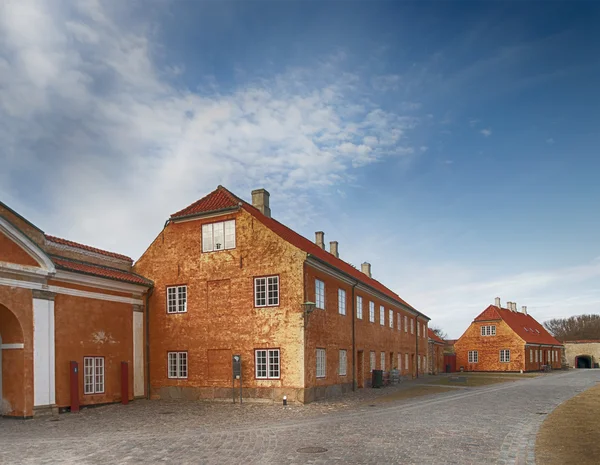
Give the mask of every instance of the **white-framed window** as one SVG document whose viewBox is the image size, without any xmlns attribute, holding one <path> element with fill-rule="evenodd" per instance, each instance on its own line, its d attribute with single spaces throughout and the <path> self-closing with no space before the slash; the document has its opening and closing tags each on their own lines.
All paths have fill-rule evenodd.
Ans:
<svg viewBox="0 0 600 465">
<path fill-rule="evenodd" d="M 370 351 L 370 370 L 371 372 L 376 369 L 376 356 L 375 351 Z"/>
<path fill-rule="evenodd" d="M 168 352 L 168 378 L 188 378 L 188 357 L 187 352 Z"/>
<path fill-rule="evenodd" d="M 481 326 L 481 336 L 495 336 L 496 334 L 496 326 L 494 325 L 484 325 L 486 326 Z"/>
<path fill-rule="evenodd" d="M 202 225 L 202 252 L 208 252 L 217 251 L 221 250 L 232 249 L 236 247 L 235 220 L 229 220 L 227 221 L 219 222 Z"/>
<path fill-rule="evenodd" d="M 535 355 L 535 363 L 538 363 L 538 352 L 537 350 L 533 350 L 533 351 Z"/>
<path fill-rule="evenodd" d="M 346 315 L 346 291 L 343 289 L 338 289 L 338 311 L 340 315 Z"/>
<path fill-rule="evenodd" d="M 394 312 L 391 310 L 389 310 L 388 313 L 389 327 L 392 328 L 393 328 L 394 324 Z"/>
<path fill-rule="evenodd" d="M 421 370 L 421 356 L 419 355 L 417 355 L 417 368 L 420 373 Z"/>
<path fill-rule="evenodd" d="M 508 349 L 504 349 L 500 350 L 500 362 L 510 362 L 510 350 Z"/>
<path fill-rule="evenodd" d="M 414 334 L 414 320 L 411 318 L 410 322 L 411 334 Z"/>
<path fill-rule="evenodd" d="M 375 320 L 375 305 L 373 301 L 369 301 L 369 320 L 370 322 L 374 322 Z"/>
<path fill-rule="evenodd" d="M 542 363 L 543 359 L 542 358 L 542 351 L 540 348 L 538 351 L 539 361 L 539 363 Z"/>
<path fill-rule="evenodd" d="M 265 277 L 254 278 L 254 291 L 255 307 L 278 306 L 279 304 L 279 276 L 269 276 Z"/>
<path fill-rule="evenodd" d="M 472 351 L 468 351 L 468 363 L 478 363 L 478 351 L 474 350 Z"/>
<path fill-rule="evenodd" d="M 280 349 L 255 349 L 255 377 L 258 379 L 280 379 Z"/>
<path fill-rule="evenodd" d="M 402 372 L 402 355 L 403 354 L 399 353 L 397 355 L 397 361 L 398 367 L 397 367 L 400 372 Z"/>
<path fill-rule="evenodd" d="M 384 326 L 385 324 L 385 310 L 384 306 L 381 305 L 380 308 L 380 325 Z"/>
<path fill-rule="evenodd" d="M 362 319 L 363 317 L 363 300 L 361 296 L 357 296 L 356 299 L 356 309 L 357 319 Z"/>
<path fill-rule="evenodd" d="M 182 313 L 187 312 L 187 286 L 175 286 L 167 287 L 167 313 Z"/>
<path fill-rule="evenodd" d="M 386 354 L 385 352 L 381 352 L 380 355 L 380 368 L 381 370 L 385 370 L 385 366 Z"/>
<path fill-rule="evenodd" d="M 400 314 L 398 313 L 396 317 L 397 317 L 397 327 L 398 331 L 401 331 L 401 324 L 402 318 Z"/>
<path fill-rule="evenodd" d="M 405 355 L 405 370 L 409 370 L 409 355 L 407 352 Z"/>
<path fill-rule="evenodd" d="M 421 322 L 420 324 L 417 320 L 417 336 L 420 337 L 421 333 L 420 329 L 421 327 Z"/>
<path fill-rule="evenodd" d="M 532 349 L 529 349 L 529 357 L 530 363 L 533 363 L 534 356 L 533 351 Z"/>
<path fill-rule="evenodd" d="M 93 394 L 104 393 L 105 387 L 105 370 L 104 357 L 84 357 L 84 394 Z"/>
<path fill-rule="evenodd" d="M 406 334 L 408 331 L 408 319 L 406 315 L 404 317 L 404 330 Z"/>
<path fill-rule="evenodd" d="M 326 375 L 326 350 L 321 348 L 316 348 L 316 378 L 324 378 Z"/>
<path fill-rule="evenodd" d="M 316 279 L 315 282 L 315 298 L 316 308 L 321 309 L 325 309 L 325 284 L 323 281 Z"/>
<path fill-rule="evenodd" d="M 342 376 L 346 376 L 347 372 L 347 351 L 344 349 L 340 350 L 339 351 L 339 375 Z"/>
<path fill-rule="evenodd" d="M 422 334 L 423 338 L 426 338 L 427 334 L 427 329 L 426 324 L 423 324 L 423 332 Z"/>
</svg>

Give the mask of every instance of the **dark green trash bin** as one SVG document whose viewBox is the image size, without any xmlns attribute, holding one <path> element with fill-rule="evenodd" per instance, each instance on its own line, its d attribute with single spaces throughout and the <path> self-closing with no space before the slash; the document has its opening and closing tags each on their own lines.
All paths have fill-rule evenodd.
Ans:
<svg viewBox="0 0 600 465">
<path fill-rule="evenodd" d="M 375 388 L 381 388 L 383 385 L 383 370 L 373 370 L 372 373 L 372 387 Z"/>
</svg>

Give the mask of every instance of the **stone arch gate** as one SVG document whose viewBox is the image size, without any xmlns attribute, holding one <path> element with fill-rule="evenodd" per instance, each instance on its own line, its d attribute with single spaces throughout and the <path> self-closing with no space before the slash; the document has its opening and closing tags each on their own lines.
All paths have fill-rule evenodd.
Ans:
<svg viewBox="0 0 600 465">
<path fill-rule="evenodd" d="M 32 376 L 26 376 L 28 363 L 31 364 L 31 359 L 27 355 L 25 348 L 23 328 L 17 316 L 4 305 L 0 304 L 0 414 L 5 415 L 30 416 L 26 414 L 32 410 L 31 400 L 28 395 L 28 384 L 27 379 Z"/>
</svg>

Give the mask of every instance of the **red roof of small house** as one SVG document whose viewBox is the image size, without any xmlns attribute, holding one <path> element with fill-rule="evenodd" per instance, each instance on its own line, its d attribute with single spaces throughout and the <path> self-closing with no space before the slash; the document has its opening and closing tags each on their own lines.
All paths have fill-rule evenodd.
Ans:
<svg viewBox="0 0 600 465">
<path fill-rule="evenodd" d="M 436 342 L 444 344 L 447 342 L 445 341 L 436 334 L 432 329 L 428 328 L 428 337 Z"/>
<path fill-rule="evenodd" d="M 45 238 L 49 241 L 57 244 L 72 247 L 99 254 L 131 262 L 134 262 L 130 257 L 112 252 L 100 249 L 82 244 L 68 240 L 56 237 L 45 234 Z"/>
<path fill-rule="evenodd" d="M 522 338 L 527 343 L 534 344 L 561 345 L 563 344 L 556 339 L 538 322 L 530 315 L 491 305 L 490 304 L 479 316 L 476 317 L 474 321 L 479 321 L 502 320 L 506 322 L 510 328 Z"/>
<path fill-rule="evenodd" d="M 51 256 L 51 259 L 58 269 L 91 275 L 130 283 L 148 286 L 152 285 L 151 281 L 135 273 L 89 263 L 71 260 L 61 257 Z"/>
<path fill-rule="evenodd" d="M 387 296 L 413 310 L 418 311 L 394 292 L 376 280 L 369 277 L 346 262 L 336 257 L 286 226 L 270 217 L 266 216 L 256 208 L 239 198 L 222 186 L 218 186 L 216 190 L 182 210 L 171 215 L 171 220 L 192 215 L 199 215 L 222 210 L 239 206 L 247 211 L 275 233 L 288 242 L 311 255 Z"/>
</svg>

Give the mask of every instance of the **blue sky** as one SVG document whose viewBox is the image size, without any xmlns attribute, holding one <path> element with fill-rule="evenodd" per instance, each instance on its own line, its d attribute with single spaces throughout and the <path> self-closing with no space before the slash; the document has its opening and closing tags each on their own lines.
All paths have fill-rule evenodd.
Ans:
<svg viewBox="0 0 600 465">
<path fill-rule="evenodd" d="M 248 200 L 251 189 L 265 186 L 271 193 L 272 215 L 312 239 L 316 230 L 325 230 L 326 240 L 339 240 L 341 257 L 352 263 L 372 262 L 374 275 L 456 337 L 496 296 L 525 305 L 539 321 L 600 309 L 599 181 L 600 64 L 598 55 L 600 6 L 593 2 L 233 2 L 95 2 L 8 1 L 0 5 L 0 198 L 49 233 L 138 257 L 160 230 L 168 216 L 222 184 Z"/>
</svg>

